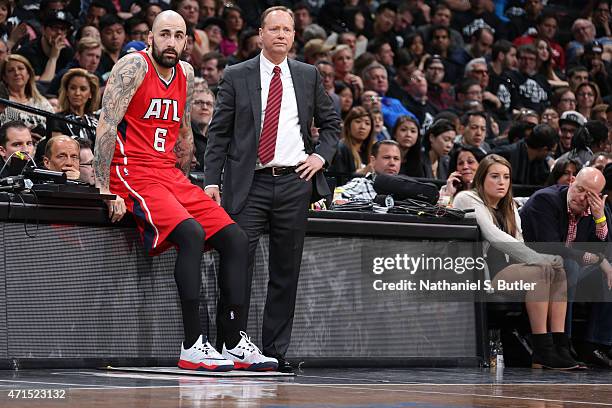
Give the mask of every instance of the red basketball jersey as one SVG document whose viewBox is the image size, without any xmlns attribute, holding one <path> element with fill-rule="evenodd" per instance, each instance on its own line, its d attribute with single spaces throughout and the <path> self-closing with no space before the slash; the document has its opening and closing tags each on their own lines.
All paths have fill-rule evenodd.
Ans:
<svg viewBox="0 0 612 408">
<path fill-rule="evenodd" d="M 117 127 L 118 135 L 112 165 L 128 166 L 132 165 L 156 168 L 165 168 L 174 167 L 176 163 L 176 156 L 173 151 L 177 138 L 186 103 L 186 75 L 180 63 L 175 66 L 171 79 L 167 82 L 159 76 L 146 51 L 142 51 L 138 53 L 143 56 L 147 63 L 148 69 L 142 83 L 134 95 L 122 120 Z"/>
</svg>

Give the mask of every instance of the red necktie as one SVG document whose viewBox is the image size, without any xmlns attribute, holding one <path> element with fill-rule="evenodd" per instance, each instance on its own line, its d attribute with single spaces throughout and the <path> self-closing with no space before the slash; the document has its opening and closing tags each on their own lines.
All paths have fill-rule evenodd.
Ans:
<svg viewBox="0 0 612 408">
<path fill-rule="evenodd" d="M 282 83 L 280 75 L 281 71 L 280 66 L 275 66 L 273 70 L 273 76 L 271 80 L 269 90 L 263 125 L 258 148 L 258 155 L 261 162 L 264 165 L 268 163 L 274 158 L 277 135 L 280 110 L 282 98 Z"/>
</svg>

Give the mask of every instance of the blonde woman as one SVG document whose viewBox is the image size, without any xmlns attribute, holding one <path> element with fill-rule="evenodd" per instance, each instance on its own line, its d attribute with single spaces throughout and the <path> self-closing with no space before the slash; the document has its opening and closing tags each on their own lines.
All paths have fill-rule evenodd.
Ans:
<svg viewBox="0 0 612 408">
<path fill-rule="evenodd" d="M 26 58 L 17 54 L 12 54 L 3 62 L 0 68 L 0 78 L 7 88 L 9 93 L 9 100 L 36 108 L 42 110 L 50 112 L 54 111 L 52 106 L 47 99 L 42 96 L 36 87 L 35 80 L 35 74 L 32 66 Z M 33 129 L 40 126 L 45 127 L 47 122 L 45 117 L 29 113 L 11 107 L 7 107 L 4 112 L 0 114 L 0 123 L 4 123 L 13 120 L 20 120 L 24 122 L 28 128 Z"/>
</svg>

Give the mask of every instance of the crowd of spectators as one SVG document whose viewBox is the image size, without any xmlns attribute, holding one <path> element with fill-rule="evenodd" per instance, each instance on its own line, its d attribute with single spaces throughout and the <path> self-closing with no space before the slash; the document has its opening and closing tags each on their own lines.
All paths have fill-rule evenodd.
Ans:
<svg viewBox="0 0 612 408">
<path fill-rule="evenodd" d="M 326 171 L 333 186 L 345 185 L 343 200 L 374 198 L 373 180 L 379 173 L 434 179 L 441 187 L 440 204 L 451 206 L 456 195 L 483 204 L 487 196 L 473 187 L 483 184 L 491 165 L 502 166 L 513 184 L 540 187 L 571 184 L 582 169 L 592 167 L 601 173 L 581 173 L 612 176 L 612 0 L 565 1 L 545 0 L 347 0 L 270 1 L 260 0 L 164 0 L 142 1 L 104 0 L 0 0 L 0 97 L 44 111 L 54 112 L 83 124 L 65 123 L 11 107 L 0 107 L 0 155 L 5 160 L 17 149 L 36 156 L 38 163 L 93 185 L 91 166 L 101 96 L 112 67 L 124 54 L 145 49 L 149 31 L 156 15 L 166 9 L 176 10 L 186 21 L 188 41 L 181 58 L 194 66 L 196 78 L 192 113 L 195 148 L 192 170 L 203 170 L 208 126 L 213 114 L 216 91 L 222 81 L 225 67 L 254 57 L 260 52 L 259 17 L 268 6 L 282 4 L 294 10 L 295 41 L 289 56 L 317 66 L 323 86 L 344 121 L 337 152 Z M 521 238 L 515 220 L 506 228 L 493 218 L 486 219 L 494 238 L 507 233 L 512 239 Z M 500 218 L 519 219 L 510 206 Z M 311 124 L 311 135 L 316 139 L 316 123 Z M 477 172 L 484 159 L 488 168 Z M 557 327 L 562 327 L 562 318 L 556 316 Z M 597 189 L 606 184 L 598 178 Z M 550 346 L 543 338 L 541 348 Z"/>
</svg>

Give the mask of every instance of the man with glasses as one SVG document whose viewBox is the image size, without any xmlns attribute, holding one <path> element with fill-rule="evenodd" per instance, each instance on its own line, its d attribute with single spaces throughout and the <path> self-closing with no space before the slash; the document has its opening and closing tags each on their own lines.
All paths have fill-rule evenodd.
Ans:
<svg viewBox="0 0 612 408">
<path fill-rule="evenodd" d="M 473 59 L 467 63 L 464 74 L 466 78 L 472 78 L 479 81 L 483 94 L 482 95 L 482 100 L 486 110 L 497 111 L 502 108 L 502 104 L 498 97 L 489 90 L 489 73 L 487 63 L 485 58 L 482 57 Z"/>
<path fill-rule="evenodd" d="M 440 110 L 450 109 L 454 106 L 454 96 L 450 89 L 451 89 L 451 85 L 448 83 L 443 81 L 445 74 L 445 68 L 441 58 L 439 55 L 433 55 L 432 57 L 426 60 L 424 65 L 425 75 L 428 85 L 427 97 L 430 102 Z"/>
<path fill-rule="evenodd" d="M 39 39 L 24 46 L 16 52 L 26 58 L 30 61 L 38 80 L 51 81 L 57 72 L 70 63 L 74 55 L 73 51 L 67 39 L 69 33 L 72 27 L 72 20 L 69 14 L 63 11 L 56 11 L 50 10 L 42 21 L 42 35 Z"/>
<path fill-rule="evenodd" d="M 197 161 L 196 167 L 196 171 L 203 171 L 204 165 L 204 157 L 207 141 L 206 135 L 208 126 L 212 117 L 215 98 L 213 92 L 209 89 L 202 89 L 194 92 L 192 107 L 192 130 L 194 135 L 195 153 L 195 157 Z"/>
<path fill-rule="evenodd" d="M 577 129 L 585 125 L 587 120 L 581 113 L 573 110 L 563 112 L 559 120 L 559 140 L 554 157 L 556 159 L 563 155 L 571 149 L 572 140 Z"/>
</svg>

